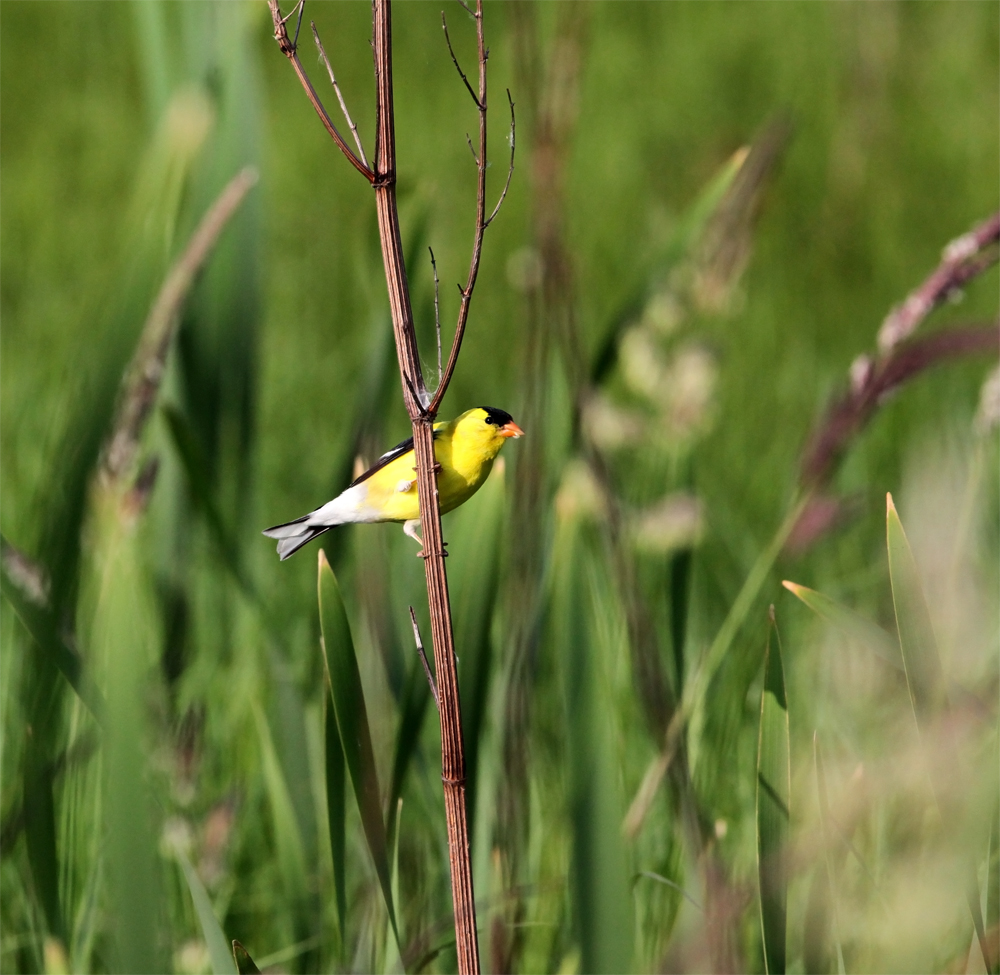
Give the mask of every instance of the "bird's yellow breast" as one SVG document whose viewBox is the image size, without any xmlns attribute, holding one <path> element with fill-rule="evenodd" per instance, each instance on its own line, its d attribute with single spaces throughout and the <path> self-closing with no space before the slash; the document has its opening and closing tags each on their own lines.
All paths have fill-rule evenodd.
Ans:
<svg viewBox="0 0 1000 975">
<path fill-rule="evenodd" d="M 475 437 L 463 434 L 459 419 L 441 429 L 434 442 L 435 458 L 441 469 L 437 476 L 441 512 L 445 513 L 454 509 L 470 498 L 482 485 L 489 475 L 502 440 L 494 446 L 493 442 L 485 443 Z M 381 521 L 401 522 L 419 519 L 419 501 L 417 489 L 414 452 L 411 450 L 380 469 L 364 482 L 368 490 L 364 505 L 379 510 Z"/>
</svg>

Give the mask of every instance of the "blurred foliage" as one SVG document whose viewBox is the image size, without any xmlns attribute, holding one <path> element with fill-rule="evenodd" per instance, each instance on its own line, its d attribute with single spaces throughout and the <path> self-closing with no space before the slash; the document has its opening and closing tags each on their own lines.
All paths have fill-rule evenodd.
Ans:
<svg viewBox="0 0 1000 975">
<path fill-rule="evenodd" d="M 783 891 L 787 970 L 984 970 L 979 941 L 996 953 L 998 605 L 1000 534 L 996 392 L 980 394 L 993 363 L 981 355 L 931 369 L 894 393 L 851 444 L 823 499 L 835 516 L 779 552 L 807 436 L 890 310 L 935 266 L 942 246 L 998 207 L 1000 14 L 995 4 L 517 3 L 486 5 L 490 59 L 492 188 L 498 193 L 506 157 L 503 88 L 511 88 L 518 114 L 518 165 L 505 207 L 489 231 L 466 342 L 442 416 L 484 403 L 508 409 L 526 430 L 478 497 L 445 521 L 470 770 L 471 826 L 483 960 L 490 971 L 757 970 L 765 968 L 757 883 L 757 755 L 768 602 L 779 616 L 791 779 Z M 279 563 L 259 529 L 318 506 L 345 485 L 354 464 L 406 436 L 371 194 L 330 143 L 273 41 L 265 3 L 4 3 L 0 28 L 0 478 L 5 598 L 0 603 L 0 970 L 231 972 L 223 940 L 239 939 L 238 970 L 451 971 L 455 963 L 437 731 L 407 609 L 429 635 L 421 565 L 398 526 L 341 527 L 323 538 L 341 590 L 369 727 L 368 836 L 387 826 L 377 870 L 344 766 L 326 689 L 312 556 Z M 435 361 L 430 244 L 439 263 L 446 342 L 470 248 L 476 174 L 463 136 L 476 117 L 444 47 L 437 7 L 400 3 L 394 10 L 399 195 L 410 283 L 426 365 Z M 248 162 L 262 173 L 188 299 L 137 468 L 122 485 L 95 476 L 120 381 L 163 276 L 224 184 Z M 907 586 L 923 600 L 898 630 L 936 653 L 935 692 L 949 701 L 917 728 L 898 649 L 882 512 L 886 491 L 896 496 L 911 552 Z M 309 3 L 368 150 L 373 147 L 369 4 Z M 996 268 L 928 322 L 927 330 L 996 320 Z M 459 6 L 447 15 L 460 58 L 472 65 L 472 26 Z M 303 60 L 331 113 L 336 104 L 303 28 Z M 664 736 L 693 705 L 695 720 L 667 751 Z M 979 895 L 985 930 L 976 938 L 969 902 Z M 779 587 L 792 577 L 815 616 Z M 386 904 L 395 903 L 399 955 Z"/>
</svg>

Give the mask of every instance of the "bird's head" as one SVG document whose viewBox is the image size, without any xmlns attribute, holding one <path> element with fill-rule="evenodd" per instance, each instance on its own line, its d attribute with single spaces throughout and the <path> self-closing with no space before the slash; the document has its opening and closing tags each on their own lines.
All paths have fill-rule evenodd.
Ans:
<svg viewBox="0 0 1000 975">
<path fill-rule="evenodd" d="M 467 445 L 475 447 L 494 457 L 508 438 L 517 438 L 524 435 L 522 430 L 513 420 L 510 414 L 500 409 L 489 407 L 480 407 L 467 411 L 455 420 L 455 437 L 460 439 Z"/>
</svg>

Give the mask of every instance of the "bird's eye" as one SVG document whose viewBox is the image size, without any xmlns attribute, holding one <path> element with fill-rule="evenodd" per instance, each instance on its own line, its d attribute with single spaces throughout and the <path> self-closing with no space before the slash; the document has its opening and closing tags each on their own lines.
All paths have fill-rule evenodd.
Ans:
<svg viewBox="0 0 1000 975">
<path fill-rule="evenodd" d="M 493 420 L 491 416 L 487 415 L 485 418 L 485 423 L 489 425 L 492 425 L 494 421 Z"/>
</svg>

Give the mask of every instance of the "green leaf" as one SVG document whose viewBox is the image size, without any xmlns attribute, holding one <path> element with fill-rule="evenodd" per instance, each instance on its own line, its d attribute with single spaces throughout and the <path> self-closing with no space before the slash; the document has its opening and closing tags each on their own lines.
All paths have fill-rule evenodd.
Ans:
<svg viewBox="0 0 1000 975">
<path fill-rule="evenodd" d="M 878 625 L 829 597 L 799 584 L 785 580 L 781 584 L 821 618 L 850 639 L 864 646 L 885 662 L 899 670 L 903 670 L 903 662 L 897 641 Z"/>
<path fill-rule="evenodd" d="M 705 723 L 708 691 L 733 642 L 749 615 L 771 570 L 806 503 L 805 499 L 800 499 L 790 510 L 764 550 L 758 555 L 716 635 L 695 671 L 684 685 L 679 716 L 689 718 L 690 730 L 688 738 L 689 760 L 693 769 L 697 769 L 702 732 Z"/>
<path fill-rule="evenodd" d="M 306 877 L 307 873 L 303 842 L 299 825 L 266 719 L 259 706 L 254 701 L 252 709 L 258 735 L 264 781 L 272 816 L 279 871 L 284 882 L 286 899 L 291 905 L 291 912 L 296 914 L 298 905 L 305 899 L 307 887 Z"/>
<path fill-rule="evenodd" d="M 676 696 L 681 697 L 685 676 L 685 649 L 692 574 L 693 548 L 682 548 L 671 557 L 669 571 L 670 630 L 673 655 Z"/>
<path fill-rule="evenodd" d="M 830 815 L 828 791 L 818 736 L 814 730 L 813 739 L 813 753 L 821 831 L 825 861 L 816 869 L 824 871 L 829 891 L 828 901 L 832 917 L 833 939 L 839 970 L 842 974 L 845 970 L 840 934 L 839 911 L 838 911 L 841 869 L 849 846 L 846 837 L 839 837 L 835 848 L 833 832 L 834 826 Z"/>
<path fill-rule="evenodd" d="M 780 975 L 785 972 L 786 953 L 787 855 L 788 851 L 790 795 L 790 756 L 788 716 L 779 636 L 772 606 L 764 662 L 765 677 L 762 694 L 757 767 L 757 787 L 756 810 L 758 873 L 765 966 L 768 975 Z"/>
<path fill-rule="evenodd" d="M 887 493 L 887 545 L 891 584 L 901 652 L 914 716 L 922 737 L 931 735 L 938 720 L 946 715 L 949 708 L 946 681 L 938 653 L 932 623 L 913 554 L 891 496 Z M 991 955 L 987 942 L 981 908 L 977 873 L 974 863 L 968 862 L 966 871 L 965 892 L 984 959 L 990 959 Z M 931 779 L 940 812 L 945 820 L 949 819 L 947 812 L 955 800 L 947 783 L 942 782 L 940 769 L 935 765 L 931 770 Z M 942 738 L 942 745 L 952 753 L 946 765 L 950 770 L 959 766 L 959 756 L 954 751 L 952 739 L 946 733 Z"/>
<path fill-rule="evenodd" d="M 660 277 L 665 277 L 665 272 L 674 267 L 687 256 L 730 189 L 746 158 L 746 150 L 741 150 L 730 157 L 704 187 L 676 224 L 676 228 L 657 257 L 656 266 L 643 269 L 643 284 L 623 302 L 605 327 L 604 335 L 590 368 L 591 385 L 598 386 L 605 380 L 618 361 L 618 341 L 625 328 L 640 315 L 649 297 L 648 279 L 655 270 Z"/>
<path fill-rule="evenodd" d="M 236 975 L 239 969 L 215 914 L 207 892 L 180 843 L 175 841 L 173 845 L 175 854 L 185 876 L 206 944 L 208 949 L 214 975 Z"/>
<path fill-rule="evenodd" d="M 807 975 L 826 975 L 829 968 L 830 887 L 826 863 L 821 861 L 814 866 L 806 907 L 803 934 L 803 967 Z"/>
<path fill-rule="evenodd" d="M 216 502 L 211 478 L 209 461 L 194 431 L 185 415 L 173 405 L 167 404 L 162 410 L 187 478 L 193 501 L 203 514 L 223 563 L 234 579 L 246 593 L 252 595 L 252 587 L 243 569 L 236 541 L 223 520 Z"/>
<path fill-rule="evenodd" d="M 104 791 L 102 809 L 106 834 L 108 912 L 115 922 L 116 971 L 136 973 L 163 971 L 162 944 L 150 935 L 161 923 L 161 897 L 158 811 L 149 783 L 149 755 L 146 742 L 150 735 L 149 699 L 159 673 L 152 665 L 158 649 L 152 595 L 142 569 L 138 543 L 130 527 L 122 522 L 118 496 L 105 494 L 98 504 L 95 536 L 97 540 L 95 563 L 104 567 L 94 619 L 92 644 L 106 659 L 107 718 L 103 746 Z"/>
<path fill-rule="evenodd" d="M 586 524 L 567 506 L 558 528 L 552 556 L 552 650 L 559 665 L 566 722 L 567 782 L 572 841 L 572 885 L 574 917 L 580 944 L 580 971 L 598 973 L 625 972 L 631 969 L 633 942 L 633 899 L 629 880 L 631 870 L 620 826 L 624 812 L 613 716 L 617 707 L 607 670 L 628 651 L 624 646 L 624 624 L 609 578 L 601 578 Z"/>
<path fill-rule="evenodd" d="M 419 743 L 420 733 L 431 696 L 423 665 L 418 655 L 414 650 L 400 705 L 400 716 L 394 751 L 393 767 L 389 795 L 388 821 L 386 831 L 389 843 L 394 841 L 397 828 L 396 819 L 397 801 L 402 793 L 406 775 Z"/>
<path fill-rule="evenodd" d="M 477 497 L 455 515 L 449 566 L 455 622 L 455 647 L 459 662 L 459 676 L 466 764 L 466 794 L 470 820 L 475 820 L 479 763 L 479 747 L 486 711 L 492 668 L 491 626 L 499 587 L 500 541 L 505 509 L 505 465 L 502 457 Z"/>
<path fill-rule="evenodd" d="M 995 805 L 992 821 L 987 871 L 986 916 L 986 925 L 988 944 L 987 968 L 992 975 L 1000 975 L 1000 801 Z"/>
<path fill-rule="evenodd" d="M 948 705 L 945 681 L 938 654 L 930 616 L 911 549 L 890 495 L 887 495 L 887 543 L 891 583 L 901 651 L 912 706 L 917 723 L 922 733 L 928 731 L 933 721 Z"/>
<path fill-rule="evenodd" d="M 335 576 L 322 549 L 319 553 L 318 591 L 324 658 L 338 727 L 367 842 L 382 890 L 394 935 L 398 946 L 399 936 L 392 896 L 385 828 L 380 805 L 380 792 L 367 712 L 353 641 L 343 602 Z"/>
<path fill-rule="evenodd" d="M 326 696 L 324 712 L 326 792 L 328 816 L 328 828 L 330 840 L 336 905 L 342 952 L 346 949 L 347 942 L 346 927 L 346 878 L 345 824 L 346 818 L 345 789 L 346 788 L 344 751 L 337 725 L 332 698 L 328 692 Z"/>
<path fill-rule="evenodd" d="M 43 655 L 48 658 L 50 665 L 59 671 L 99 722 L 103 721 L 106 708 L 106 704 L 100 691 L 89 678 L 79 654 L 71 648 L 60 634 L 54 615 L 49 607 L 36 604 L 26 598 L 10 577 L 5 565 L 0 573 L 0 590 Z"/>
<path fill-rule="evenodd" d="M 232 943 L 233 954 L 236 966 L 239 975 L 260 975 L 259 969 L 243 945 L 235 939 Z"/>
</svg>

